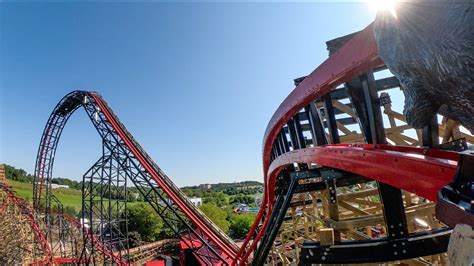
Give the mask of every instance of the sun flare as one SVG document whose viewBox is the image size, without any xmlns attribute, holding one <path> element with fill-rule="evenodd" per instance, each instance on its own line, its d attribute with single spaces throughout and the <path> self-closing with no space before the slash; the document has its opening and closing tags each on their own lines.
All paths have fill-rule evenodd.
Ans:
<svg viewBox="0 0 474 266">
<path fill-rule="evenodd" d="M 396 0 L 369 0 L 367 1 L 370 9 L 375 12 L 383 11 L 388 12 L 391 14 L 395 17 L 396 17 L 396 8 L 398 1 Z"/>
</svg>

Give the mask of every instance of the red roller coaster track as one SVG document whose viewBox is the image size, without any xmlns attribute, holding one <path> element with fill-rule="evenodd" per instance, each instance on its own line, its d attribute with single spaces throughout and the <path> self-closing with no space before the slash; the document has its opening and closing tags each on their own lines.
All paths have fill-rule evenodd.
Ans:
<svg viewBox="0 0 474 266">
<path fill-rule="evenodd" d="M 185 202 L 186 197 L 183 197 L 184 194 L 178 194 L 177 188 L 173 189 L 157 171 L 153 169 L 149 162 L 145 158 L 132 141 L 129 136 L 117 122 L 115 117 L 110 113 L 108 108 L 99 96 L 91 94 L 113 127 L 120 136 L 127 146 L 143 165 L 148 173 L 150 173 L 154 179 L 179 208 L 192 220 L 194 224 L 208 236 L 219 248 L 223 252 L 230 258 L 235 257 L 236 253 L 235 245 L 234 245 L 228 241 L 223 240 L 221 235 L 216 233 L 216 231 L 209 227 L 201 217 L 196 212 L 190 205 Z M 171 183 L 174 188 L 175 186 Z"/>
<path fill-rule="evenodd" d="M 225 234 L 197 209 L 158 167 L 133 138 L 126 128 L 114 114 L 103 98 L 95 92 L 76 91 L 66 95 L 53 112 L 44 131 L 39 150 L 36 168 L 36 177 L 39 183 L 35 183 L 35 203 L 37 209 L 43 197 L 47 204 L 50 196 L 44 194 L 43 184 L 50 186 L 53 161 L 55 152 L 60 135 L 69 117 L 78 107 L 82 106 L 91 112 L 91 119 L 96 123 L 100 112 L 101 124 L 95 127 L 107 137 L 116 136 L 118 144 L 135 163 L 139 173 L 147 176 L 145 181 L 152 182 L 151 186 L 160 188 L 168 197 L 173 206 L 177 207 L 194 225 L 196 229 L 186 236 L 190 240 L 197 238 L 209 244 L 197 246 L 200 250 L 198 254 L 205 257 L 204 253 L 212 254 L 207 263 L 217 263 L 217 259 L 224 263 L 228 263 L 236 256 L 237 246 Z M 144 182 L 136 181 L 134 185 L 141 186 Z M 193 243 L 196 241 L 187 241 L 184 243 Z M 150 196 L 145 191 L 145 196 Z M 156 197 L 162 197 L 156 193 Z"/>
<path fill-rule="evenodd" d="M 269 225 L 272 211 L 275 207 L 276 197 L 275 193 L 277 176 L 285 168 L 296 163 L 312 164 L 346 171 L 384 183 L 396 188 L 412 192 L 429 200 L 436 201 L 438 191 L 452 181 L 456 173 L 460 157 L 458 153 L 435 149 L 394 146 L 383 144 L 332 144 L 296 149 L 272 157 L 272 150 L 279 134 L 284 126 L 302 109 L 317 98 L 324 96 L 341 84 L 372 69 L 382 67 L 383 63 L 378 54 L 377 47 L 371 24 L 350 40 L 317 68 L 294 89 L 278 108 L 268 124 L 264 137 L 263 146 L 264 194 L 261 208 L 249 233 L 240 249 L 197 209 L 189 202 L 185 196 L 158 167 L 145 152 L 115 115 L 102 97 L 95 92 L 76 91 L 66 96 L 54 111 L 45 129 L 41 143 L 37 162 L 36 175 L 40 182 L 39 189 L 35 190 L 35 202 L 38 204 L 44 182 L 50 182 L 52 163 L 59 135 L 70 114 L 80 106 L 90 107 L 91 116 L 103 117 L 104 123 L 99 125 L 107 136 L 114 134 L 125 152 L 138 164 L 149 180 L 153 181 L 172 201 L 197 229 L 191 234 L 200 237 L 201 241 L 209 242 L 208 249 L 215 253 L 216 257 L 205 262 L 214 264 L 217 257 L 222 263 L 247 264 Z"/>
<path fill-rule="evenodd" d="M 262 237 L 269 219 L 262 220 L 263 214 L 272 212 L 274 201 L 275 179 L 279 171 L 287 165 L 295 163 L 315 163 L 321 166 L 327 166 L 359 174 L 423 196 L 431 200 L 436 200 L 437 191 L 452 181 L 457 167 L 458 153 L 431 149 L 400 147 L 384 145 L 328 145 L 312 148 L 300 149 L 284 154 L 271 163 L 271 152 L 278 133 L 288 120 L 313 100 L 328 93 L 341 83 L 349 81 L 354 77 L 375 68 L 383 66 L 383 62 L 378 56 L 378 50 L 371 24 L 356 35 L 317 68 L 298 85 L 280 105 L 270 120 L 265 133 L 263 144 L 263 167 L 265 179 L 264 196 L 262 206 L 252 227 L 234 263 L 246 263 Z M 261 227 L 255 238 L 251 240 L 260 224 Z"/>
</svg>

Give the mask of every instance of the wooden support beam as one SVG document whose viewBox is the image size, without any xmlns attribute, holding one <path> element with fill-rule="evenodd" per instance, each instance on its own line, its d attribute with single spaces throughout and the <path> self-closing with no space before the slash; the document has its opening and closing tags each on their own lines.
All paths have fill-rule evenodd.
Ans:
<svg viewBox="0 0 474 266">
<path fill-rule="evenodd" d="M 319 234 L 320 240 L 321 245 L 328 246 L 334 245 L 334 242 L 335 238 L 334 229 L 330 228 L 323 228 L 319 230 Z"/>
</svg>

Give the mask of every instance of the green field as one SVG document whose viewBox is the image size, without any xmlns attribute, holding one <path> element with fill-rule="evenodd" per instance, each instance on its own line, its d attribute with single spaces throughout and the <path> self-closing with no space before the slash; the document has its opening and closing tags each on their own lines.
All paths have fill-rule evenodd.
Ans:
<svg viewBox="0 0 474 266">
<path fill-rule="evenodd" d="M 65 207 L 70 207 L 74 208 L 77 214 L 81 210 L 82 204 L 82 193 L 80 190 L 72 189 L 58 188 L 60 189 L 52 189 L 53 193 Z M 18 182 L 19 181 L 8 180 L 10 185 L 11 185 L 14 192 L 19 196 L 27 200 L 32 203 L 33 194 L 32 191 L 32 184 L 28 183 Z M 138 203 L 136 202 L 129 202 L 128 205 L 130 206 Z M 108 206 L 107 198 L 104 203 Z"/>
<path fill-rule="evenodd" d="M 52 189 L 53 193 L 60 201 L 66 208 L 66 206 L 73 207 L 78 212 L 81 208 L 82 203 L 81 200 L 81 191 L 73 189 L 67 189 L 62 188 L 58 189 Z M 16 181 L 10 180 L 8 181 L 17 195 L 31 202 L 33 197 L 32 188 L 33 185 L 29 183 L 24 183 Z"/>
</svg>

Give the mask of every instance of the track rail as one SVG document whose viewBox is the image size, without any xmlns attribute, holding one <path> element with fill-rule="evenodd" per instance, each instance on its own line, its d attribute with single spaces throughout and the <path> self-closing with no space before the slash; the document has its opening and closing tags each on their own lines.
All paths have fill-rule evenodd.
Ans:
<svg viewBox="0 0 474 266">
<path fill-rule="evenodd" d="M 329 94 L 339 85 L 373 70 L 385 66 L 379 56 L 371 24 L 350 40 L 317 68 L 298 85 L 281 104 L 272 117 L 265 132 L 263 143 L 264 194 L 260 211 L 249 233 L 240 248 L 187 199 L 180 189 L 170 180 L 133 137 L 98 92 L 76 91 L 65 96 L 56 107 L 46 125 L 38 152 L 35 172 L 34 207 L 46 206 L 47 215 L 52 203 L 50 186 L 55 153 L 61 133 L 71 114 L 82 105 L 102 138 L 110 138 L 119 146 L 136 171 L 131 179 L 159 214 L 173 208 L 174 215 L 179 216 L 178 209 L 194 227 L 188 226 L 189 232 L 180 236 L 187 243 L 192 243 L 196 240 L 203 244 L 192 248 L 201 262 L 208 264 L 248 264 L 253 254 L 257 254 L 256 264 L 263 264 L 278 229 L 273 227 L 282 223 L 284 216 L 276 213 L 284 205 L 286 209 L 291 203 L 292 194 L 299 189 L 296 181 L 292 180 L 291 189 L 284 197 L 278 183 L 283 181 L 278 179 L 284 170 L 295 173 L 295 167 L 308 171 L 311 164 L 359 175 L 364 178 L 378 181 L 378 189 L 385 208 L 393 208 L 393 215 L 385 210 L 384 218 L 388 227 L 401 216 L 400 225 L 401 229 L 383 244 L 389 245 L 394 241 L 408 241 L 405 215 L 400 188 L 436 202 L 438 191 L 454 180 L 461 157 L 458 153 L 429 148 L 418 148 L 386 145 L 383 124 L 379 128 L 381 119 L 376 119 L 372 102 L 363 102 L 366 113 L 363 133 L 367 144 L 339 144 L 336 121 L 328 121 L 329 139 L 320 120 L 316 125 L 309 117 L 313 146 L 306 146 L 298 115 L 303 108 L 307 114 L 314 111 L 313 101 L 323 98 L 324 104 L 332 104 Z M 161 211 L 158 203 L 151 200 L 150 192 L 163 201 L 163 193 L 173 202 Z M 286 139 L 285 125 L 292 140 Z M 448 233 L 444 232 L 441 237 L 444 242 Z M 391 198 L 398 202 L 390 206 Z M 179 217 L 181 222 L 187 224 L 183 218 Z M 436 246 L 438 251 L 445 247 Z M 368 95 L 370 101 L 374 95 Z"/>
<path fill-rule="evenodd" d="M 391 186 L 395 189 L 401 189 L 406 190 L 433 201 L 437 201 L 437 194 L 440 189 L 452 182 L 458 168 L 459 154 L 455 152 L 444 151 L 436 149 L 405 147 L 387 145 L 377 141 L 373 142 L 383 144 L 333 144 L 327 145 L 327 143 L 338 143 L 337 139 L 332 139 L 331 129 L 337 131 L 336 125 L 328 125 L 330 139 L 326 140 L 326 134 L 317 123 L 312 125 L 313 147 L 297 146 L 302 137 L 301 132 L 291 132 L 292 125 L 299 123 L 297 115 L 303 108 L 308 112 L 310 104 L 317 99 L 322 99 L 341 84 L 347 82 L 364 73 L 385 66 L 378 55 L 378 50 L 371 24 L 362 31 L 357 34 L 311 73 L 293 90 L 277 109 L 269 122 L 264 136 L 263 147 L 264 196 L 262 202 L 262 207 L 233 264 L 247 264 L 259 245 L 267 245 L 264 238 L 271 230 L 267 227 L 275 225 L 270 221 L 270 215 L 275 207 L 277 195 L 275 195 L 277 178 L 282 170 L 290 168 L 297 164 L 304 165 L 316 164 L 320 167 L 329 167 L 361 175 Z M 295 139 L 291 139 L 292 150 L 289 149 L 283 127 L 288 124 L 289 134 L 295 134 Z M 376 134 L 379 129 L 374 128 L 372 134 Z"/>
<path fill-rule="evenodd" d="M 274 185 L 275 181 L 274 176 L 269 176 L 269 169 L 271 161 L 271 154 L 273 145 L 281 128 L 300 110 L 310 103 L 314 99 L 322 96 L 335 88 L 336 85 L 349 80 L 353 77 L 365 72 L 370 69 L 382 66 L 384 64 L 378 56 L 378 51 L 371 24 L 349 41 L 338 51 L 324 62 L 302 81 L 288 96 L 278 108 L 272 117 L 266 129 L 263 142 L 263 153 L 264 191 L 261 208 L 254 223 L 239 252 L 234 263 L 246 263 L 249 258 L 256 247 L 266 228 L 268 220 L 264 220 L 265 214 L 272 211 L 274 200 Z"/>
<path fill-rule="evenodd" d="M 325 166 L 343 170 L 379 181 L 416 194 L 432 201 L 436 201 L 438 191 L 452 181 L 455 175 L 459 158 L 458 154 L 454 152 L 407 147 L 393 146 L 379 144 L 375 145 L 369 144 L 357 144 L 353 145 L 349 144 L 339 144 L 337 145 L 327 145 L 296 150 L 282 155 L 272 162 L 269 168 L 269 176 L 274 179 L 282 169 L 294 163 L 314 163 Z"/>
<path fill-rule="evenodd" d="M 41 230 L 40 224 L 38 222 L 38 217 L 36 217 L 34 209 L 24 200 L 15 195 L 9 186 L 0 183 L 0 190 L 7 195 L 7 197 L 1 206 L 0 215 L 4 215 L 3 213 L 8 206 L 8 205 L 13 204 L 20 209 L 21 213 L 27 220 L 39 247 L 41 253 L 37 254 L 35 246 L 32 253 L 36 260 L 37 255 L 41 256 L 40 261 L 44 261 L 46 263 L 52 262 L 53 255 L 51 247 L 48 242 Z"/>
<path fill-rule="evenodd" d="M 212 242 L 216 243 L 219 248 L 230 258 L 236 257 L 236 247 L 230 239 L 215 225 L 191 203 L 188 201 L 186 196 L 175 185 L 156 165 L 135 140 L 131 136 L 116 116 L 112 115 L 110 109 L 106 104 L 101 97 L 96 94 L 91 94 L 101 109 L 105 114 L 109 122 L 111 122 L 113 127 L 118 133 L 127 146 L 138 159 L 145 169 L 154 179 L 164 191 L 183 212 L 190 218 L 192 222 L 210 238 Z"/>
<path fill-rule="evenodd" d="M 37 254 L 36 250 L 33 250 L 33 255 L 34 259 L 33 263 L 38 265 L 54 263 L 68 263 L 66 262 L 85 263 L 77 258 L 60 258 L 56 257 L 50 244 L 43 232 L 41 220 L 38 217 L 37 212 L 41 209 L 35 209 L 27 202 L 19 197 L 12 191 L 10 185 L 0 182 L 0 191 L 6 194 L 7 198 L 3 202 L 0 207 L 0 215 L 4 215 L 3 213 L 10 204 L 14 204 L 21 212 L 21 213 L 27 220 L 35 238 L 35 242 L 39 247 L 41 252 Z M 95 239 L 96 248 L 105 256 L 110 258 L 115 264 L 120 265 L 127 264 L 123 261 L 122 261 L 103 246 Z M 59 213 L 55 213 L 57 219 L 62 219 L 70 224 L 80 230 L 84 229 L 80 222 L 73 218 L 65 214 Z"/>
<path fill-rule="evenodd" d="M 238 249 L 232 240 L 206 217 L 199 209 L 195 207 L 164 173 L 132 136 L 100 95 L 94 92 L 80 91 L 74 91 L 67 95 L 61 100 L 53 111 L 45 128 L 38 152 L 35 174 L 34 201 L 36 208 L 40 209 L 44 206 L 46 216 L 51 215 L 53 200 L 51 193 L 52 170 L 54 162 L 54 157 L 61 133 L 71 114 L 81 106 L 85 109 L 95 127 L 104 141 L 113 139 L 113 143 L 119 147 L 127 157 L 135 173 L 128 175 L 140 191 L 160 215 L 164 215 L 165 210 L 172 211 L 178 222 L 188 224 L 181 215 L 188 218 L 194 228 L 187 224 L 190 231 L 182 236 L 204 243 L 198 247 L 189 247 L 195 249 L 196 256 L 207 257 L 202 260 L 210 264 L 228 264 L 236 255 Z M 170 201 L 164 199 L 162 193 L 168 197 Z M 47 229 L 46 236 L 50 233 L 51 229 Z M 164 209 L 161 203 L 167 203 Z M 171 222 L 165 219 L 165 223 Z M 178 209 L 182 214 L 177 213 Z"/>
</svg>

